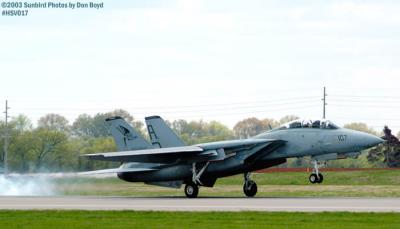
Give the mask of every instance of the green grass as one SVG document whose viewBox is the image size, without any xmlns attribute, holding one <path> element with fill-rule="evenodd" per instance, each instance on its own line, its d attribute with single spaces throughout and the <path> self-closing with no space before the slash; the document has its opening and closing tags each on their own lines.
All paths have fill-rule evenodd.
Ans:
<svg viewBox="0 0 400 229">
<path fill-rule="evenodd" d="M 380 170 L 376 171 L 355 171 L 347 172 L 349 171 L 341 172 L 323 172 L 324 178 L 323 185 L 400 185 L 400 170 Z M 311 185 L 308 180 L 309 173 L 303 172 L 282 172 L 278 173 L 253 174 L 252 179 L 256 180 L 258 184 L 273 185 Z M 242 182 L 244 176 L 233 176 L 218 180 L 218 184 L 222 184 L 227 185 L 236 184 Z"/>
<path fill-rule="evenodd" d="M 321 213 L 288 213 L 276 212 L 272 213 L 264 212 L 156 212 L 134 211 L 0 211 L 0 228 L 67 228 L 94 228 L 98 229 L 105 228 L 189 228 L 193 229 L 198 228 L 261 228 L 294 228 L 298 229 L 307 228 L 322 228 L 326 229 L 335 228 L 361 228 L 365 229 L 370 228 L 400 228 L 400 214 L 394 213 L 329 213 L 325 212 Z"/>
<path fill-rule="evenodd" d="M 263 174 L 254 174 L 252 178 L 257 182 L 259 188 L 258 197 L 299 197 L 303 196 L 312 197 L 337 196 L 358 197 L 400 197 L 400 170 L 386 171 L 334 172 L 324 172 L 324 180 L 323 184 L 310 184 L 308 181 L 308 173 L 296 172 L 269 173 Z M 120 180 L 117 178 L 79 178 L 64 178 L 55 180 L 55 188 L 58 194 L 75 195 L 135 196 L 183 196 L 183 189 L 172 189 L 146 185 L 142 183 L 131 183 Z M 243 180 L 243 176 L 238 175 L 230 177 L 219 179 L 213 189 L 202 187 L 200 190 L 200 196 L 243 196 L 242 190 Z"/>
</svg>

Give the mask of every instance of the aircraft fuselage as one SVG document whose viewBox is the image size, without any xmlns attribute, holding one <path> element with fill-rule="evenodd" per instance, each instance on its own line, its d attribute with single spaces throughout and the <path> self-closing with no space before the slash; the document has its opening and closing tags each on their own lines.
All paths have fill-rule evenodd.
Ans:
<svg viewBox="0 0 400 229">
<path fill-rule="evenodd" d="M 316 157 L 323 155 L 332 155 L 343 156 L 372 147 L 382 142 L 382 139 L 366 133 L 343 128 L 333 129 L 303 128 L 294 129 L 272 130 L 253 137 L 256 139 L 277 139 L 285 141 L 284 145 L 271 152 L 266 152 L 266 154 L 252 163 L 247 162 L 243 159 L 249 151 L 234 152 L 230 157 L 220 161 L 211 161 L 201 180 L 204 186 L 213 186 L 217 178 L 250 172 L 266 168 L 285 163 L 287 158 L 311 156 Z M 189 181 L 192 179 L 192 164 L 183 162 L 172 165 L 160 165 L 159 170 L 139 173 L 119 173 L 118 177 L 126 181 L 133 182 L 149 182 L 172 181 L 180 180 Z M 198 167 L 202 167 L 205 163 L 198 163 Z"/>
</svg>

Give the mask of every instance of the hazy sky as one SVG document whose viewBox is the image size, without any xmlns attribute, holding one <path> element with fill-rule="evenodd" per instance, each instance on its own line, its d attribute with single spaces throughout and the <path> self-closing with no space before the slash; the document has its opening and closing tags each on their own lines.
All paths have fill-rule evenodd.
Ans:
<svg viewBox="0 0 400 229">
<path fill-rule="evenodd" d="M 191 119 L 218 120 L 232 127 L 238 120 L 252 116 L 263 118 L 279 118 L 287 114 L 294 114 L 303 117 L 322 117 L 322 88 L 326 85 L 328 94 L 327 118 L 341 124 L 356 121 L 365 122 L 379 130 L 386 123 L 397 132 L 400 128 L 400 1 L 223 1 L 119 1 L 104 1 L 104 10 L 32 9 L 27 17 L 0 17 L 0 77 L 0 103 L 7 98 L 10 102 L 12 116 L 22 112 L 34 120 L 46 113 L 52 112 L 64 115 L 72 121 L 81 113 L 105 112 L 117 108 L 126 109 L 138 119 L 157 114 L 167 119 L 185 118 Z"/>
</svg>

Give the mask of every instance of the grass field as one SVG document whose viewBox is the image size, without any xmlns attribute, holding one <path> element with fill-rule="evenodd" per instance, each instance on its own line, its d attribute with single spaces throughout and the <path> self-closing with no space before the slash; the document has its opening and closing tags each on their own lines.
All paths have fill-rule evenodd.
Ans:
<svg viewBox="0 0 400 229">
<path fill-rule="evenodd" d="M 98 229 L 107 228 L 227 228 L 268 228 L 303 229 L 322 228 L 326 229 L 337 228 L 345 229 L 350 228 L 400 228 L 400 213 L 362 213 L 328 212 L 315 213 L 283 212 L 159 212 L 137 211 L 13 211 L 5 210 L 0 212 L 0 228 L 94 228 Z M 252 178 L 257 181 L 259 188 L 258 197 L 305 196 L 339 196 L 400 197 L 400 171 L 359 171 L 355 172 L 324 172 L 325 180 L 323 184 L 312 185 L 308 181 L 308 173 L 292 172 L 254 174 Z M 183 196 L 183 190 L 170 189 L 136 183 L 130 183 L 114 178 L 66 177 L 62 178 L 54 178 L 52 183 L 57 194 L 76 195 L 137 196 Z M 242 192 L 243 176 L 234 176 L 218 180 L 214 188 L 201 188 L 200 196 L 243 196 Z"/>
<path fill-rule="evenodd" d="M 354 197 L 358 196 L 363 197 L 400 197 L 400 170 L 388 171 L 364 171 L 342 172 L 324 172 L 324 184 L 310 184 L 308 181 L 308 173 L 298 172 L 267 173 L 261 174 L 254 174 L 252 178 L 257 182 L 259 191 L 257 196 L 273 197 L 314 196 L 343 196 Z M 116 178 L 92 178 L 73 177 L 69 178 L 55 179 L 55 188 L 57 193 L 69 195 L 106 195 L 137 196 L 183 196 L 183 189 L 172 189 L 146 185 L 142 183 L 130 183 L 122 181 Z M 235 176 L 219 179 L 213 189 L 202 187 L 200 191 L 200 196 L 243 196 L 242 190 L 243 180 L 243 176 Z"/>
<path fill-rule="evenodd" d="M 124 211 L 0 211 L 0 228 L 94 228 L 98 229 L 105 228 L 212 228 L 293 228 L 299 229 L 306 228 L 322 228 L 326 229 L 335 228 L 392 228 L 400 228 L 400 214 L 390 213 L 278 213 L 248 212 L 146 212 Z"/>
</svg>

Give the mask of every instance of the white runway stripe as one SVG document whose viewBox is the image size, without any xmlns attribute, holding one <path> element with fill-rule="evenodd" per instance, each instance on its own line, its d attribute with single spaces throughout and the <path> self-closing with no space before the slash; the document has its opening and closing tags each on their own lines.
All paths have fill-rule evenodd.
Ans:
<svg viewBox="0 0 400 229">
<path fill-rule="evenodd" d="M 288 211 L 309 212 L 332 211 L 363 212 L 400 212 L 400 198 L 200 198 L 196 199 L 176 198 L 152 198 L 108 197 L 81 197 L 83 196 L 59 197 L 0 197 L 0 209 L 70 209 L 93 210 L 142 210 L 165 211 Z"/>
</svg>

